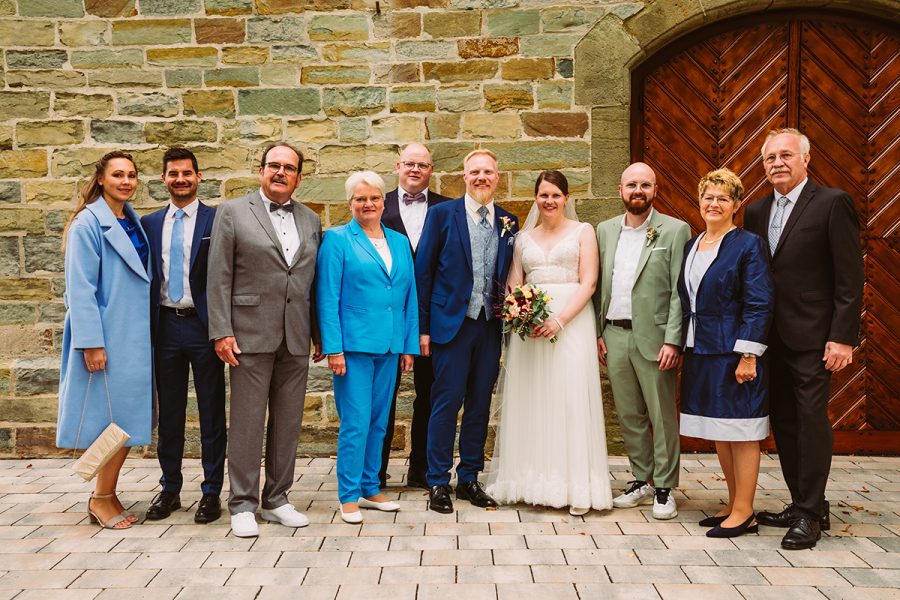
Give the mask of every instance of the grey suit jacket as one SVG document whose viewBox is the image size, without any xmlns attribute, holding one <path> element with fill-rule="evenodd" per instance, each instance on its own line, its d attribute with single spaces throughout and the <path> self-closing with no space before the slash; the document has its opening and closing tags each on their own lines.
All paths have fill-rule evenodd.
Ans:
<svg viewBox="0 0 900 600">
<path fill-rule="evenodd" d="M 321 220 L 312 210 L 293 200 L 295 223 L 299 232 L 300 245 L 290 265 L 286 261 L 263 200 L 258 191 L 223 203 L 218 208 L 213 228 L 208 269 L 209 336 L 211 340 L 233 335 L 242 353 L 274 352 L 284 339 L 291 355 L 309 355 L 311 338 L 319 340 L 315 319 L 313 286 L 318 247 L 321 239 Z"/>
</svg>

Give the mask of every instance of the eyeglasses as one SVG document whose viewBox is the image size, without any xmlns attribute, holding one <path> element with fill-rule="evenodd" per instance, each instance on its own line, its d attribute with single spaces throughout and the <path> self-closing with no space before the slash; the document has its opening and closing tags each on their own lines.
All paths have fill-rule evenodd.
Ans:
<svg viewBox="0 0 900 600">
<path fill-rule="evenodd" d="M 629 182 L 625 183 L 622 187 L 626 190 L 633 191 L 639 188 L 642 190 L 648 191 L 653 189 L 654 185 L 653 183 L 647 181 L 643 182 Z"/>
<path fill-rule="evenodd" d="M 717 196 L 705 195 L 700 198 L 702 203 L 707 204 L 711 204 L 715 203 L 720 205 L 734 201 L 730 196 Z"/>
<path fill-rule="evenodd" d="M 433 166 L 431 163 L 405 161 L 400 163 L 404 168 L 408 170 L 412 170 L 416 168 L 423 171 Z"/>
<path fill-rule="evenodd" d="M 788 162 L 792 160 L 795 156 L 799 155 L 792 152 L 785 151 L 777 155 L 773 154 L 768 155 L 764 157 L 764 163 L 768 165 L 774 164 L 776 158 L 780 158 L 782 162 Z"/>
<path fill-rule="evenodd" d="M 377 204 L 384 201 L 383 196 L 379 195 L 375 195 L 371 196 L 355 196 L 351 198 L 351 201 L 355 203 L 361 203 L 372 202 L 373 204 Z"/>
<path fill-rule="evenodd" d="M 283 169 L 285 173 L 289 175 L 293 175 L 298 172 L 298 168 L 293 165 L 287 164 L 283 164 L 275 162 L 267 162 L 264 167 L 271 173 L 277 173 Z"/>
</svg>

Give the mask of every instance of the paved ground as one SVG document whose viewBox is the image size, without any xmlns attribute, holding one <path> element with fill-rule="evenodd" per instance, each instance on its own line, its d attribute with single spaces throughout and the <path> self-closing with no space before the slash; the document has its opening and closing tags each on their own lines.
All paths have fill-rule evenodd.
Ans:
<svg viewBox="0 0 900 600">
<path fill-rule="evenodd" d="M 427 512 L 424 493 L 391 486 L 389 491 L 404 504 L 396 514 L 367 511 L 363 526 L 345 525 L 337 515 L 333 459 L 299 460 L 292 502 L 311 517 L 312 525 L 299 531 L 265 523 L 257 540 L 232 537 L 226 517 L 207 527 L 193 524 L 191 507 L 162 522 L 141 524 L 128 531 L 102 531 L 86 522 L 85 501 L 90 486 L 71 474 L 68 460 L 0 460 L 0 600 L 99 598 L 332 599 L 525 599 L 588 598 L 641 600 L 647 598 L 733 599 L 900 599 L 900 458 L 836 457 L 828 490 L 833 526 L 814 551 L 780 551 L 780 530 L 762 527 L 759 534 L 728 540 L 709 540 L 695 521 L 718 510 L 725 486 L 713 455 L 687 455 L 683 457 L 678 516 L 673 522 L 655 522 L 646 507 L 571 517 L 565 511 L 516 506 L 488 512 L 460 503 L 454 516 Z M 120 487 L 123 502 L 143 512 L 157 489 L 158 468 L 154 460 L 128 460 Z M 757 509 L 780 509 L 786 492 L 776 458 L 763 457 Z M 626 459 L 614 456 L 610 464 L 616 488 L 629 478 Z M 197 481 L 200 471 L 197 461 L 187 461 L 186 481 Z M 399 482 L 405 470 L 402 460 L 391 466 L 394 481 Z M 200 494 L 193 489 L 181 495 L 184 504 L 195 504 Z"/>
</svg>

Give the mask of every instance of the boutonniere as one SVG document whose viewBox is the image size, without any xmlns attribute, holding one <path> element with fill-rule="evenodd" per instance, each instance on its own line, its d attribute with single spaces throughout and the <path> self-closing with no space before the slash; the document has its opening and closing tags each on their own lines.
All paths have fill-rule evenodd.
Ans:
<svg viewBox="0 0 900 600">
<path fill-rule="evenodd" d="M 646 247 L 650 247 L 659 237 L 659 228 L 651 226 L 647 228 L 646 235 Z"/>
<path fill-rule="evenodd" d="M 512 230 L 512 226 L 513 224 L 511 218 L 505 216 L 500 217 L 501 225 L 501 238 L 508 234 L 512 235 L 513 231 Z"/>
</svg>

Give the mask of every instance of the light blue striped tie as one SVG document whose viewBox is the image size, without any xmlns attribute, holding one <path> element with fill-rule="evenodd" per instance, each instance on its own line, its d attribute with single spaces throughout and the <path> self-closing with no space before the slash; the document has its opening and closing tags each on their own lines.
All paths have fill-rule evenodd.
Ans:
<svg viewBox="0 0 900 600">
<path fill-rule="evenodd" d="M 186 215 L 184 210 L 179 209 L 175 213 L 175 219 L 172 231 L 170 251 L 168 295 L 170 300 L 176 303 L 184 297 L 183 277 L 184 241 L 184 224 L 183 217 Z"/>
<path fill-rule="evenodd" d="M 783 224 L 785 209 L 788 202 L 788 197 L 782 196 L 777 201 L 776 210 L 769 228 L 769 243 L 771 255 L 774 255 L 781 235 Z"/>
</svg>

